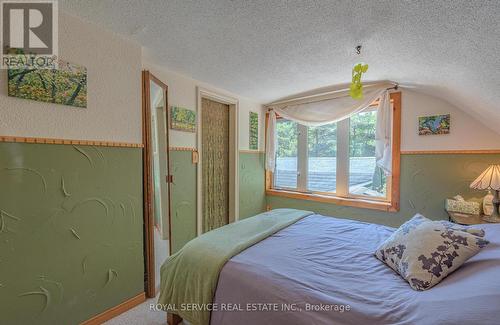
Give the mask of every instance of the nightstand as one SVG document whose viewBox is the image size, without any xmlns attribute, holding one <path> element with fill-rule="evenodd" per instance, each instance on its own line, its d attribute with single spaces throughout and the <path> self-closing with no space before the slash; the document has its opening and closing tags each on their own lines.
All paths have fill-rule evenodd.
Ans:
<svg viewBox="0 0 500 325">
<path fill-rule="evenodd" d="M 449 221 L 462 225 L 484 224 L 487 224 L 488 222 L 483 220 L 483 215 L 473 215 L 456 212 L 447 211 L 447 212 L 449 216 Z"/>
</svg>

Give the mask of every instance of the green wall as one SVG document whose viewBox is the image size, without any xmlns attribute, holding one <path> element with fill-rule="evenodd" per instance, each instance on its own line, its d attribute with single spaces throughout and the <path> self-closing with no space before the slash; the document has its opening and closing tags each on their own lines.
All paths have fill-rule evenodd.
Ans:
<svg viewBox="0 0 500 325">
<path fill-rule="evenodd" d="M 77 324 L 144 291 L 143 227 L 142 200 L 142 166 L 141 149 L 127 148 L 38 144 L 0 143 L 0 307 L 0 324 Z"/>
<path fill-rule="evenodd" d="M 255 215 L 264 211 L 266 206 L 265 189 L 264 164 L 264 159 L 265 155 L 262 153 L 240 153 L 239 158 L 239 163 L 240 167 L 239 172 L 239 218 L 242 219 Z"/>
<path fill-rule="evenodd" d="M 174 177 L 174 182 L 172 186 L 172 253 L 178 251 L 183 245 L 196 236 L 196 164 L 192 164 L 192 152 L 172 150 L 170 153 L 170 158 L 172 173 Z M 240 219 L 254 215 L 264 211 L 266 203 L 264 189 L 264 153 L 239 153 L 240 209 Z"/>
<path fill-rule="evenodd" d="M 174 179 L 171 188 L 171 192 L 172 236 L 172 253 L 178 251 L 183 245 L 196 236 L 196 174 L 197 165 L 192 163 L 192 151 L 178 151 L 172 150 L 170 153 L 171 173 Z"/>
<path fill-rule="evenodd" d="M 444 199 L 460 194 L 467 198 L 482 197 L 487 193 L 469 189 L 470 183 L 490 164 L 500 164 L 500 154 L 430 154 L 428 155 L 401 155 L 401 166 L 400 211 L 396 213 L 389 213 L 373 210 L 348 207 L 322 203 L 271 196 L 267 196 L 267 202 L 273 209 L 283 207 L 311 210 L 321 214 L 364 221 L 392 226 L 399 226 L 418 212 L 432 219 L 447 219 L 448 217 L 444 209 Z"/>
</svg>

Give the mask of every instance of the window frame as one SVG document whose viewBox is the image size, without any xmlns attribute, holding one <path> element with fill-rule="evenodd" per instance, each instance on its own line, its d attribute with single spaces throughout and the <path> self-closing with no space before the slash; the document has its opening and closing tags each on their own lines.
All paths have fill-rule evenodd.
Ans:
<svg viewBox="0 0 500 325">
<path fill-rule="evenodd" d="M 313 201 L 338 205 L 379 210 L 389 212 L 397 212 L 400 208 L 400 164 L 401 142 L 401 92 L 392 92 L 390 96 L 393 111 L 392 120 L 392 175 L 387 178 L 387 197 L 373 197 L 351 194 L 349 192 L 349 159 L 337 159 L 337 177 L 344 177 L 348 178 L 337 183 L 336 193 L 301 191 L 297 190 L 302 188 L 307 189 L 307 170 L 308 172 L 307 159 L 298 159 L 298 164 L 297 168 L 299 173 L 306 172 L 306 176 L 301 179 L 306 183 L 301 187 L 299 185 L 299 176 L 297 179 L 297 189 L 281 188 L 273 188 L 274 176 L 272 172 L 266 170 L 265 181 L 265 189 L 266 195 Z M 338 138 L 344 136 L 349 136 L 350 120 L 346 119 L 337 123 L 337 157 L 349 157 L 349 140 Z M 266 136 L 267 134 L 268 120 L 269 114 L 266 114 Z M 299 136 L 307 136 L 307 132 L 299 132 Z M 376 101 L 369 106 L 378 106 L 378 101 Z M 305 166 L 300 166 L 300 161 L 306 161 Z M 343 189 L 342 184 L 345 184 Z"/>
</svg>

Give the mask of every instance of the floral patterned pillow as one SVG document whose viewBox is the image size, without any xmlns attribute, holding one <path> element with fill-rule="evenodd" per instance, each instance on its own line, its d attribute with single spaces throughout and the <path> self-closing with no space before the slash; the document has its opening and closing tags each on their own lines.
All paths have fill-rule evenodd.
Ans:
<svg viewBox="0 0 500 325">
<path fill-rule="evenodd" d="M 417 215 L 397 229 L 375 252 L 376 257 L 385 263 L 405 279 L 414 290 L 426 290 L 437 284 L 449 274 L 456 270 L 471 257 L 478 253 L 480 249 L 489 243 L 481 237 L 468 232 L 452 228 L 439 221 L 431 221 L 421 215 Z"/>
</svg>

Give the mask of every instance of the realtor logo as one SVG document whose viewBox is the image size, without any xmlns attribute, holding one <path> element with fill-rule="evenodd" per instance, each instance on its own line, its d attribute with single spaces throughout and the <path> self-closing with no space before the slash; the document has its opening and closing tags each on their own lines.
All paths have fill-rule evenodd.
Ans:
<svg viewBox="0 0 500 325">
<path fill-rule="evenodd" d="M 58 45 L 57 28 L 58 17 L 56 0 L 47 0 L 19 1 L 5 0 L 0 2 L 0 16 L 2 17 L 1 32 L 1 41 L 2 49 L 1 56 L 2 68 L 14 69 L 27 68 L 47 68 L 51 69 L 56 68 L 57 64 Z"/>
</svg>

